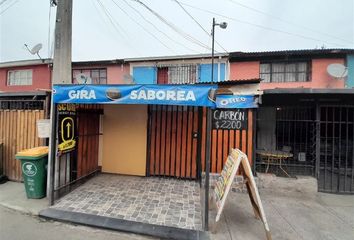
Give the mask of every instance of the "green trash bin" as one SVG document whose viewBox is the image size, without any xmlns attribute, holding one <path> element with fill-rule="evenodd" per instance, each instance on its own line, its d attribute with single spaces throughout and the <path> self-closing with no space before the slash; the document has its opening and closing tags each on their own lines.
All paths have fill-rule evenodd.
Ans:
<svg viewBox="0 0 354 240">
<path fill-rule="evenodd" d="M 35 147 L 37 148 L 27 149 L 17 153 L 15 158 L 21 161 L 21 166 L 25 187 L 27 198 L 38 199 L 46 197 L 46 187 L 47 167 L 48 151 L 48 147 Z"/>
</svg>

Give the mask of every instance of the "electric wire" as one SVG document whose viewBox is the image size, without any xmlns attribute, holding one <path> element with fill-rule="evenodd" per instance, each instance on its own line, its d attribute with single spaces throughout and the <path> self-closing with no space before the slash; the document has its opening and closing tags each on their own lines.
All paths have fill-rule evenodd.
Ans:
<svg viewBox="0 0 354 240">
<path fill-rule="evenodd" d="M 13 6 L 20 1 L 18 0 L 16 0 L 13 2 L 6 8 L 0 12 L 0 15 L 4 13 Z"/>
<path fill-rule="evenodd" d="M 3 0 L 0 2 L 0 6 L 6 2 L 8 0 Z"/>
<path fill-rule="evenodd" d="M 185 48 L 186 49 L 195 53 L 199 53 L 199 52 L 193 49 L 188 47 L 181 43 L 182 42 L 177 41 L 164 32 L 159 29 L 156 25 L 149 20 L 142 14 L 130 4 L 125 0 L 121 0 L 123 1 L 133 10 L 144 20 L 148 23 L 157 31 L 163 35 L 171 41 Z"/>
<path fill-rule="evenodd" d="M 182 10 L 197 24 L 209 37 L 210 35 L 210 33 L 195 19 L 181 4 L 178 0 L 172 0 L 178 4 L 181 9 L 182 7 Z M 227 53 L 229 52 L 216 40 L 215 39 L 215 43 Z"/>
<path fill-rule="evenodd" d="M 316 33 L 320 34 L 339 40 L 349 43 L 353 44 L 353 41 L 349 41 L 345 39 L 320 31 L 300 24 L 295 23 L 279 17 L 260 10 L 246 5 L 238 2 L 234 0 L 227 0 L 230 2 L 234 4 L 250 10 L 264 15 L 288 24 L 305 29 Z"/>
<path fill-rule="evenodd" d="M 128 38 L 127 40 L 128 36 L 125 32 L 123 28 L 114 18 L 108 10 L 103 4 L 100 0 L 97 0 L 98 3 L 101 8 L 108 19 L 109 21 L 112 25 L 116 31 L 122 38 L 124 42 L 128 45 L 130 49 L 132 49 L 136 52 L 138 52 L 136 48 L 133 47 L 130 43 L 129 39 Z"/>
<path fill-rule="evenodd" d="M 211 14 L 212 15 L 216 15 L 233 21 L 249 25 L 259 28 L 265 29 L 271 31 L 280 33 L 288 35 L 294 36 L 305 39 L 312 40 L 317 42 L 321 42 L 334 45 L 345 47 L 346 46 L 342 44 L 325 41 L 315 38 L 299 34 L 289 32 L 282 30 L 269 27 L 257 24 L 227 16 L 216 12 L 205 9 L 193 5 L 187 4 L 189 3 L 180 2 L 182 5 L 187 6 L 194 9 Z"/>
<path fill-rule="evenodd" d="M 150 12 L 161 21 L 168 26 L 174 31 L 181 35 L 182 36 L 189 41 L 193 42 L 194 44 L 198 45 L 203 48 L 208 50 L 211 51 L 211 48 L 207 45 L 201 42 L 195 38 L 177 27 L 177 26 L 170 22 L 159 14 L 144 3 L 142 1 L 138 0 L 130 0 L 138 3 Z"/>
<path fill-rule="evenodd" d="M 133 21 L 138 25 L 147 33 L 159 42 L 166 48 L 173 52 L 174 54 L 175 52 L 175 51 L 167 45 L 164 43 L 158 38 L 147 29 L 134 18 L 130 16 L 127 12 L 116 3 L 116 1 L 112 0 L 111 0 L 119 9 Z"/>
</svg>

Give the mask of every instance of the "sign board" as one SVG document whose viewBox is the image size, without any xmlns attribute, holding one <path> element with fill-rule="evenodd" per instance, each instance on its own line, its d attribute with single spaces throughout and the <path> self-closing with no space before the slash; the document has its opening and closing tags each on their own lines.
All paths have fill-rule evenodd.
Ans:
<svg viewBox="0 0 354 240">
<path fill-rule="evenodd" d="M 244 108 L 257 108 L 258 106 L 254 95 L 217 95 L 216 98 L 216 107 L 219 108 L 239 108 L 237 109 Z"/>
<path fill-rule="evenodd" d="M 249 196 L 256 218 L 262 220 L 266 234 L 267 240 L 271 240 L 272 239 L 269 227 L 267 222 L 262 204 L 256 184 L 252 172 L 247 155 L 238 149 L 232 149 L 228 157 L 220 176 L 216 182 L 212 199 L 215 203 L 216 208 L 217 212 L 215 220 L 215 227 L 221 216 L 228 194 L 230 191 L 233 181 L 240 166 L 242 166 L 243 172 L 242 170 L 243 179 L 248 191 Z"/>
<path fill-rule="evenodd" d="M 248 123 L 247 118 L 248 120 L 248 110 L 246 109 L 214 109 L 213 112 L 212 121 L 212 125 L 213 129 L 217 129 L 236 130 L 240 130 L 247 129 Z"/>
<path fill-rule="evenodd" d="M 50 136 L 51 130 L 50 119 L 41 119 L 37 120 L 37 134 L 39 138 L 49 138 Z"/>
<path fill-rule="evenodd" d="M 58 150 L 64 153 L 65 152 L 69 152 L 75 149 L 76 145 L 76 139 L 75 141 L 76 135 L 76 108 L 74 104 L 58 104 Z"/>
<path fill-rule="evenodd" d="M 216 89 L 216 85 L 150 85 L 145 85 L 57 85 L 53 86 L 53 99 L 55 103 L 71 103 L 94 104 L 143 104 L 166 105 L 202 106 L 211 107 L 215 107 L 215 103 L 210 96 L 212 92 Z"/>
</svg>

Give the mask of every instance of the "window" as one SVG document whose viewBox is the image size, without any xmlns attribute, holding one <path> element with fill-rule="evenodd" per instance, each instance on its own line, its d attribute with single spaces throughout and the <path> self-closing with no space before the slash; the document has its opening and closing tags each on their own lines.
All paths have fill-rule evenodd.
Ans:
<svg viewBox="0 0 354 240">
<path fill-rule="evenodd" d="M 309 66 L 308 62 L 288 62 L 286 63 L 264 63 L 260 64 L 260 76 L 263 82 L 304 82 L 309 81 Z"/>
<path fill-rule="evenodd" d="M 197 65 L 195 64 L 180 64 L 176 65 L 159 65 L 157 68 L 157 83 L 160 84 L 191 84 L 196 83 L 197 79 Z"/>
<path fill-rule="evenodd" d="M 32 85 L 32 70 L 11 70 L 13 71 L 8 71 L 7 85 L 10 86 L 19 86 Z"/>
<path fill-rule="evenodd" d="M 157 67 L 157 80 L 158 84 L 184 84 L 205 83 L 210 83 L 211 77 L 211 64 L 195 64 L 190 64 L 163 65 Z M 213 82 L 219 82 L 225 80 L 226 67 L 226 63 L 214 63 L 214 77 Z"/>
<path fill-rule="evenodd" d="M 107 84 L 107 70 L 105 69 L 75 69 L 71 72 L 73 73 L 72 79 L 73 77 L 73 82 L 74 84 L 78 84 L 79 83 L 76 78 L 77 75 L 81 73 L 84 74 L 92 79 L 92 84 Z"/>
</svg>

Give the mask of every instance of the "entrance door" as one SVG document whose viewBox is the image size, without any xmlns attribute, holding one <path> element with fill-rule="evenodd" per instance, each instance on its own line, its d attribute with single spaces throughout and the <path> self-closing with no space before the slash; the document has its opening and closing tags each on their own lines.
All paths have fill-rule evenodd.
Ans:
<svg viewBox="0 0 354 240">
<path fill-rule="evenodd" d="M 318 179 L 319 191 L 337 193 L 354 193 L 354 150 L 354 106 L 322 106 L 320 109 L 320 161 L 318 167 Z"/>
<path fill-rule="evenodd" d="M 197 166 L 198 138 L 199 115 L 198 107 L 182 106 L 165 106 L 158 105 L 149 107 L 149 124 L 148 147 L 148 153 L 147 176 L 168 176 L 186 179 L 197 179 Z"/>
</svg>

